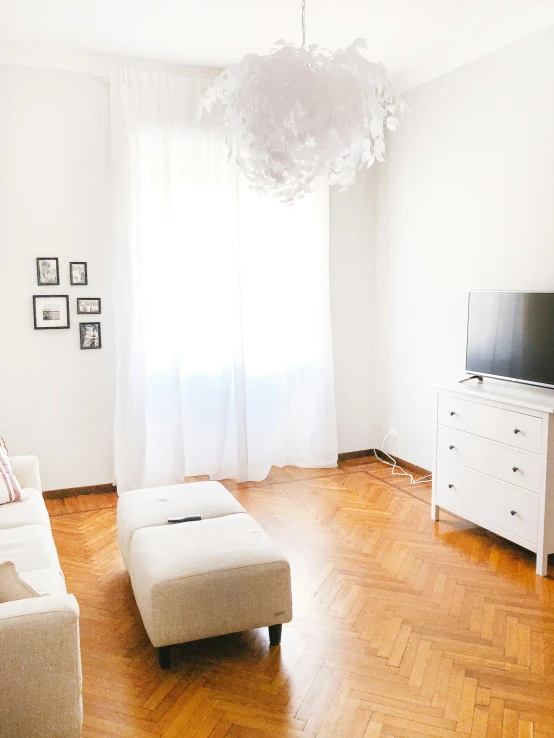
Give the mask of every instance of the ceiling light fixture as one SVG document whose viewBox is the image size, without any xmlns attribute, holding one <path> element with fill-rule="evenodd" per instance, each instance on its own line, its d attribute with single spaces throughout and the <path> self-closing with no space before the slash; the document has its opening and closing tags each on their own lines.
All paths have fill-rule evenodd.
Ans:
<svg viewBox="0 0 554 738">
<path fill-rule="evenodd" d="M 383 64 L 370 62 L 360 51 L 368 46 L 364 39 L 357 39 L 348 46 L 333 53 L 318 44 L 306 45 L 305 0 L 301 0 L 302 47 L 279 40 L 269 54 L 263 56 L 253 53 L 220 74 L 202 100 L 201 109 L 209 112 L 218 100 L 223 106 L 224 139 L 230 156 L 244 173 L 253 189 L 288 203 L 311 192 L 318 178 L 328 175 L 330 184 L 337 185 L 344 191 L 354 184 L 358 170 L 385 159 L 384 127 L 394 131 L 398 122 L 396 115 L 404 112 L 406 105 L 388 81 Z"/>
</svg>

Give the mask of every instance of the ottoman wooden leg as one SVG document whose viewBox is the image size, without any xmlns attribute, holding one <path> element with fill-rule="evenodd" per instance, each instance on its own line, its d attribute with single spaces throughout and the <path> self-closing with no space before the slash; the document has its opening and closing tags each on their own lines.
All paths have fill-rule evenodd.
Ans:
<svg viewBox="0 0 554 738">
<path fill-rule="evenodd" d="M 158 658 L 160 667 L 165 670 L 170 668 L 171 664 L 171 645 L 158 648 Z"/>
<path fill-rule="evenodd" d="M 282 628 L 282 624 L 277 624 L 268 627 L 269 632 L 270 646 L 275 646 L 280 644 L 281 642 Z"/>
</svg>

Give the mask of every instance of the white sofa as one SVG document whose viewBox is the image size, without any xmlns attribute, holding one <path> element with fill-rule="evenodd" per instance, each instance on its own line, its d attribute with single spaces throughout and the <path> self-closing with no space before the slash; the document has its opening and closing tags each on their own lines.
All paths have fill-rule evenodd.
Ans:
<svg viewBox="0 0 554 738">
<path fill-rule="evenodd" d="M 43 596 L 0 604 L 0 738 L 79 738 L 82 726 L 81 671 L 79 636 L 79 609 L 75 598 L 67 592 L 52 535 L 48 513 L 42 496 L 38 460 L 31 456 L 11 457 L 15 475 L 24 490 L 25 501 L 0 505 L 0 560 L 11 560 L 22 578 Z"/>
</svg>

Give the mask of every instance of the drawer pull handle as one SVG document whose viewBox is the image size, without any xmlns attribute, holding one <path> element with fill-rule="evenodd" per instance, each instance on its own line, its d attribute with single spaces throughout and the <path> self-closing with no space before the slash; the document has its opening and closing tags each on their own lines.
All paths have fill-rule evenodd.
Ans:
<svg viewBox="0 0 554 738">
<path fill-rule="evenodd" d="M 516 511 L 515 510 L 511 510 L 511 515 L 514 516 L 516 515 Z"/>
<path fill-rule="evenodd" d="M 449 448 L 450 450 L 454 450 L 455 446 L 454 448 L 454 445 L 450 445 Z"/>
<path fill-rule="evenodd" d="M 448 488 L 450 489 L 454 488 L 454 485 L 452 484 L 448 484 Z"/>
<path fill-rule="evenodd" d="M 514 466 L 512 469 L 513 472 L 517 472 L 519 470 L 518 467 Z"/>
<path fill-rule="evenodd" d="M 456 413 L 454 411 L 450 411 L 450 416 L 454 416 Z"/>
<path fill-rule="evenodd" d="M 514 428 L 514 434 L 519 434 L 521 431 L 520 430 L 516 428 L 515 430 Z"/>
</svg>

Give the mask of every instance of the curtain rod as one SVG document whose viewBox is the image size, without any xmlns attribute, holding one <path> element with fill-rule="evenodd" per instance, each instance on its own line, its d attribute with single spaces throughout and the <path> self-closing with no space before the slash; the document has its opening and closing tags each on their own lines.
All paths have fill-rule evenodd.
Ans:
<svg viewBox="0 0 554 738">
<path fill-rule="evenodd" d="M 133 67 L 141 70 L 189 76 L 199 76 L 213 79 L 224 69 L 220 67 L 197 66 L 173 63 L 169 62 L 165 63 L 161 60 L 80 53 L 63 50 L 36 48 L 29 49 L 0 44 L 0 65 L 19 66 L 23 67 L 55 70 L 87 74 L 104 79 L 109 83 L 111 69 L 115 67 Z"/>
<path fill-rule="evenodd" d="M 149 66 L 145 61 L 138 64 L 130 62 L 113 66 L 133 67 L 141 71 L 172 74 L 183 76 L 198 76 L 205 77 L 209 79 L 214 78 L 223 71 L 223 68 L 195 67 L 177 67 Z M 103 79 L 109 85 L 111 76 L 109 71 L 91 71 L 92 75 Z"/>
</svg>

